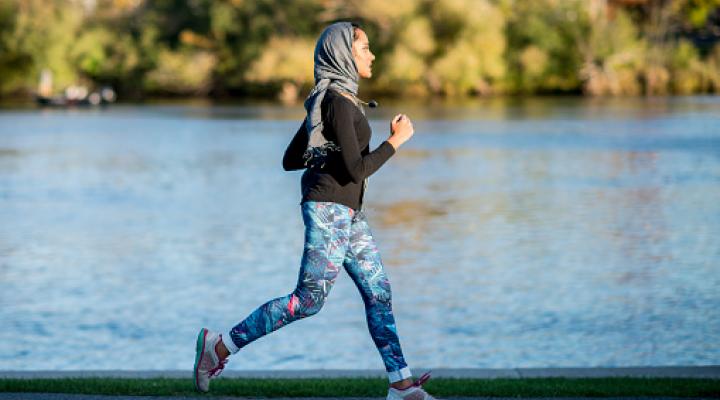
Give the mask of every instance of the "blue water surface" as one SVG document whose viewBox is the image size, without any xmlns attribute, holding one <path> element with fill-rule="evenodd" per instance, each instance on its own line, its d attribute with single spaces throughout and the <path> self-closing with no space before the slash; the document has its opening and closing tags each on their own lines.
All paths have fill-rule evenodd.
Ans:
<svg viewBox="0 0 720 400">
<path fill-rule="evenodd" d="M 402 345 L 411 368 L 691 365 L 720 364 L 720 97 L 680 97 L 639 99 L 493 99 L 468 102 L 390 103 L 368 113 L 374 133 L 373 147 L 386 138 L 390 117 L 405 111 L 415 121 L 416 135 L 370 180 L 366 210 L 392 283 L 394 309 Z M 284 172 L 280 166 L 284 149 L 303 117 L 302 106 L 189 104 L 119 105 L 97 110 L 0 109 L 0 325 L 0 370 L 151 369 L 190 369 L 194 359 L 194 340 L 200 327 L 226 331 L 265 301 L 291 292 L 296 282 L 303 242 L 298 172 Z M 342 273 L 321 312 L 262 338 L 231 358 L 228 369 L 384 368 L 367 331 L 362 301 L 350 279 Z"/>
</svg>

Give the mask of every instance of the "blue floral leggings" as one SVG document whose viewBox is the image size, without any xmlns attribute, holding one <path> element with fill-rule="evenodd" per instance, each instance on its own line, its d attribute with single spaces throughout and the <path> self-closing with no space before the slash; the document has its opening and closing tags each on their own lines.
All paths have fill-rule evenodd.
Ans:
<svg viewBox="0 0 720 400">
<path fill-rule="evenodd" d="M 391 305 L 391 288 L 383 267 L 379 253 L 364 214 L 346 206 L 332 202 L 303 202 L 302 213 L 305 226 L 305 243 L 297 286 L 292 293 L 269 301 L 259 307 L 244 320 L 232 328 L 227 335 L 223 335 L 223 342 L 232 354 L 251 342 L 294 321 L 316 314 L 322 307 L 342 265 L 355 283 L 363 298 L 369 331 L 385 365 L 391 383 L 410 377 L 411 373 L 402 354 Z"/>
</svg>

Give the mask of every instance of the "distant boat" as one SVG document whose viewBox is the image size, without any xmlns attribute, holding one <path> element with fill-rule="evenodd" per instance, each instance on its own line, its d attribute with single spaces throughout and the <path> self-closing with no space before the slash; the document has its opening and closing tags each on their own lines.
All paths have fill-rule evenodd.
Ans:
<svg viewBox="0 0 720 400">
<path fill-rule="evenodd" d="M 116 102 L 116 97 L 115 91 L 109 87 L 105 87 L 97 91 L 89 92 L 85 89 L 81 87 L 70 87 L 64 95 L 47 96 L 43 96 L 39 94 L 36 97 L 36 103 L 41 106 L 61 107 L 82 106 L 90 107 L 93 106 L 101 106 Z"/>
<path fill-rule="evenodd" d="M 90 92 L 85 86 L 75 85 L 67 87 L 62 95 L 52 95 L 52 73 L 48 68 L 41 71 L 36 99 L 36 103 L 40 106 L 67 107 L 76 106 L 100 106 L 109 104 L 115 102 L 116 98 L 116 93 L 111 87 L 107 86 L 103 87 L 98 90 Z"/>
</svg>

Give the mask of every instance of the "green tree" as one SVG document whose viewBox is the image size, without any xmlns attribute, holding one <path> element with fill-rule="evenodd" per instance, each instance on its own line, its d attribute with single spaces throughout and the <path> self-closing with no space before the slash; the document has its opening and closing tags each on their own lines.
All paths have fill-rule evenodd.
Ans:
<svg viewBox="0 0 720 400">
<path fill-rule="evenodd" d="M 15 0 L 10 2 L 4 2 L 0 12 L 6 20 L 9 15 L 14 15 L 14 21 L 2 25 L 0 42 L 7 52 L 3 52 L 2 60 L 9 63 L 0 68 L 11 70 L 0 85 L 3 92 L 30 91 L 37 83 L 40 71 L 47 68 L 53 73 L 55 88 L 62 88 L 77 81 L 78 77 L 73 63 L 67 56 L 83 20 L 83 9 L 76 7 L 69 7 L 64 1 Z"/>
<path fill-rule="evenodd" d="M 580 72 L 584 61 L 581 54 L 582 40 L 588 36 L 590 32 L 587 4 L 584 0 L 553 0 L 521 1 L 505 1 L 504 6 L 510 16 L 505 31 L 508 42 L 508 50 L 506 57 L 509 72 L 507 84 L 511 91 L 526 93 L 538 92 L 575 91 L 580 87 Z"/>
</svg>

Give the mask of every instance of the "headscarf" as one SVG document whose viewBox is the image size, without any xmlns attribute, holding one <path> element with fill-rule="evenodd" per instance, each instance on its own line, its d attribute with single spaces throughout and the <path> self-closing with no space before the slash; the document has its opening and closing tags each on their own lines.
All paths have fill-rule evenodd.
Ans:
<svg viewBox="0 0 720 400">
<path fill-rule="evenodd" d="M 321 108 L 321 104 L 327 89 L 335 89 L 342 92 L 350 93 L 353 97 L 357 96 L 359 75 L 352 53 L 352 47 L 354 32 L 354 28 L 350 22 L 338 22 L 327 27 L 320 36 L 317 42 L 314 53 L 314 71 L 315 85 L 308 96 L 304 103 L 307 114 L 305 122 L 309 137 L 308 145 L 303 157 L 306 165 L 324 161 L 328 151 L 339 151 L 337 144 L 327 140 L 322 133 L 323 127 Z"/>
</svg>

